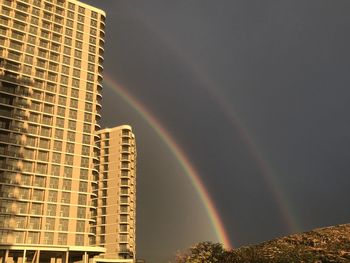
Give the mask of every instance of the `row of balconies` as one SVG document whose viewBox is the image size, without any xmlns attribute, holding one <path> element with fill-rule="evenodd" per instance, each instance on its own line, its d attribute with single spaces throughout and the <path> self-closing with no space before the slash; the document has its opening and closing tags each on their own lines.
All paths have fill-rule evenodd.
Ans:
<svg viewBox="0 0 350 263">
<path fill-rule="evenodd" d="M 31 87 L 19 86 L 15 84 L 9 83 L 3 84 L 5 83 L 0 83 L 0 92 L 4 92 L 6 93 L 13 94 L 21 96 L 29 96 L 29 97 L 33 95 L 33 90 Z M 1 76 L 0 79 L 1 81 Z"/>
</svg>

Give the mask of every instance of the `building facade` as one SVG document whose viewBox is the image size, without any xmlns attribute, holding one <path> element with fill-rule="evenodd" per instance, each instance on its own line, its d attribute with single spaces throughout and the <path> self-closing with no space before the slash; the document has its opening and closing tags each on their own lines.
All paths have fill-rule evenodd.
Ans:
<svg viewBox="0 0 350 263">
<path fill-rule="evenodd" d="M 101 104 L 103 48 L 104 42 L 105 12 L 75 0 L 0 0 L 0 262 L 42 262 L 90 262 L 95 255 L 105 252 L 105 248 L 97 245 L 96 219 L 98 214 L 96 203 L 98 192 L 99 174 L 97 169 L 99 160 L 99 147 L 94 143 L 100 139 L 98 135 Z"/>
<path fill-rule="evenodd" d="M 135 256 L 136 242 L 135 244 L 136 224 L 136 149 L 135 137 L 130 126 L 125 125 L 109 129 L 104 129 L 98 132 L 100 139 L 97 145 L 100 147 L 100 162 L 98 168 L 100 172 L 98 187 L 96 191 L 98 212 L 97 213 L 96 227 L 97 243 L 107 249 L 106 252 L 102 257 L 106 259 L 114 259 L 114 258 L 135 260 Z"/>
</svg>

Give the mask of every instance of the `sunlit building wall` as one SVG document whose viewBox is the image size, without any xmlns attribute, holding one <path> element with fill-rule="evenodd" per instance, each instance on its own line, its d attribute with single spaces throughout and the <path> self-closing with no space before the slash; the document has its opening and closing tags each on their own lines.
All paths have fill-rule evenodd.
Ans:
<svg viewBox="0 0 350 263">
<path fill-rule="evenodd" d="M 98 172 L 95 166 L 98 161 L 98 149 L 93 142 L 99 137 L 95 132 L 100 129 L 99 123 L 101 105 L 102 73 L 105 15 L 103 11 L 74 0 L 0 0 L 0 251 L 0 262 L 11 262 L 16 259 L 26 257 L 28 262 L 45 262 L 52 257 L 57 257 L 74 262 L 87 259 L 105 250 L 96 246 L 96 234 L 91 230 L 98 211 L 91 201 L 96 198 Z M 55 255 L 48 253 L 43 251 L 56 251 Z"/>
<path fill-rule="evenodd" d="M 99 167 L 100 173 L 98 190 L 96 194 L 98 197 L 97 202 L 98 211 L 97 216 L 97 243 L 107 249 L 104 258 L 109 259 L 117 258 L 124 259 L 135 259 L 135 248 L 136 220 L 135 216 L 136 210 L 136 148 L 135 137 L 130 126 L 124 125 L 109 129 L 104 129 L 98 132 L 101 140 L 98 144 L 100 147 L 100 162 Z"/>
</svg>

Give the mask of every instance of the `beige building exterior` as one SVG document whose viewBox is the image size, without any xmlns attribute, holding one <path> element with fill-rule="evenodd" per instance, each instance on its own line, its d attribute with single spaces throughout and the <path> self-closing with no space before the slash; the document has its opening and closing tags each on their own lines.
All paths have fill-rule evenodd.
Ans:
<svg viewBox="0 0 350 263">
<path fill-rule="evenodd" d="M 100 162 L 99 167 L 100 175 L 98 185 L 98 189 L 96 190 L 98 211 L 96 223 L 97 221 L 96 231 L 98 244 L 106 248 L 106 252 L 102 258 L 111 259 L 117 258 L 135 260 L 136 208 L 136 148 L 135 137 L 130 126 L 124 125 L 114 128 L 108 129 L 104 129 L 98 132 L 100 139 L 98 145 L 100 148 Z"/>
<path fill-rule="evenodd" d="M 0 0 L 0 262 L 99 262 L 92 258 L 107 251 L 106 258 L 117 256 L 125 256 L 125 247 L 135 254 L 135 226 L 131 226 L 135 216 L 134 203 L 127 206 L 129 225 L 124 229 L 124 221 L 119 221 L 113 230 L 119 229 L 116 234 L 114 251 L 109 254 L 111 239 L 102 231 L 109 229 L 110 215 L 103 213 L 109 210 L 109 206 L 97 207 L 110 198 L 102 197 L 106 190 L 97 188 L 107 182 L 100 177 L 98 168 L 103 168 L 106 163 L 99 165 L 99 154 L 104 153 L 103 158 L 108 155 L 106 149 L 100 149 L 97 140 L 103 147 L 107 141 L 99 138 L 109 133 L 95 132 L 100 130 L 100 120 L 104 42 L 105 13 L 101 10 L 74 0 Z M 121 184 L 117 184 L 122 198 L 125 191 Z M 122 217 L 122 202 L 115 208 Z M 122 245 L 129 239 L 134 239 L 132 245 Z M 115 173 L 107 171 L 109 177 Z M 110 150 L 111 158 L 115 155 Z M 110 200 L 117 200 L 114 195 Z M 115 213 L 113 204 L 111 210 Z"/>
</svg>

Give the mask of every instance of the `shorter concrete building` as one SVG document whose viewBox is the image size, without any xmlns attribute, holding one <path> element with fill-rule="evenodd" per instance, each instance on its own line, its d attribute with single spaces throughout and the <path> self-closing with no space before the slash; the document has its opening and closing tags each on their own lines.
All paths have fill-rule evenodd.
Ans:
<svg viewBox="0 0 350 263">
<path fill-rule="evenodd" d="M 106 252 L 99 257 L 96 262 L 134 262 L 135 258 L 135 241 L 136 227 L 135 223 L 136 203 L 136 148 L 135 137 L 130 126 L 124 125 L 119 127 L 103 129 L 98 132 L 100 139 L 97 143 L 98 148 L 100 148 L 98 169 L 99 173 L 98 186 L 96 192 L 97 198 L 94 203 L 98 208 L 96 222 L 96 229 L 97 245 L 106 249 Z"/>
</svg>

